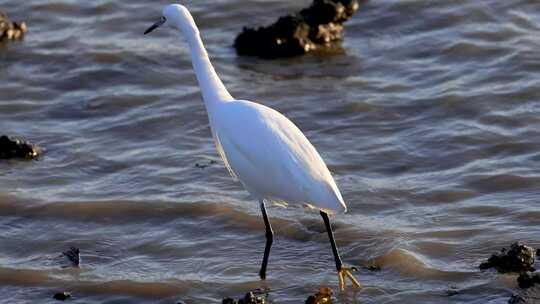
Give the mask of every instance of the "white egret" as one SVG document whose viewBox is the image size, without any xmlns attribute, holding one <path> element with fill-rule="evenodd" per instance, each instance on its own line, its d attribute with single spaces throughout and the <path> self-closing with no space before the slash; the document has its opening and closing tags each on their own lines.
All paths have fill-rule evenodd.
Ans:
<svg viewBox="0 0 540 304">
<path fill-rule="evenodd" d="M 258 199 L 266 228 L 266 244 L 262 263 L 259 274 L 261 279 L 265 280 L 268 259 L 273 239 L 273 232 L 265 207 L 265 200 L 279 200 L 291 203 L 308 204 L 318 208 L 323 219 L 330 240 L 338 274 L 340 290 L 345 289 L 345 278 L 349 278 L 355 287 L 361 287 L 350 271 L 354 269 L 344 267 L 337 249 L 329 220 L 328 213 L 345 213 L 347 209 L 339 190 L 322 158 L 301 131 L 287 118 L 275 110 L 260 104 L 245 100 L 237 100 L 232 97 L 216 73 L 210 61 L 193 18 L 187 8 L 178 4 L 164 6 L 161 19 L 145 31 L 145 35 L 164 24 L 170 25 L 183 33 L 189 45 L 193 67 L 199 84 L 217 149 L 232 177 L 240 181 L 244 188 L 254 197 Z"/>
</svg>

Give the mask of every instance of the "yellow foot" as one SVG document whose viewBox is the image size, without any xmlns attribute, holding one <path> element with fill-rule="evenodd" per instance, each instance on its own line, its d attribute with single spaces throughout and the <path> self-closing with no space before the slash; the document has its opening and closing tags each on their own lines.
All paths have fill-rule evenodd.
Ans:
<svg viewBox="0 0 540 304">
<path fill-rule="evenodd" d="M 345 278 L 348 278 L 356 289 L 360 289 L 361 287 L 360 283 L 358 282 L 354 276 L 353 277 L 352 271 L 356 271 L 357 269 L 353 267 L 349 268 L 342 267 L 338 272 L 339 283 L 339 287 L 341 291 L 344 291 L 346 286 L 345 282 Z"/>
</svg>

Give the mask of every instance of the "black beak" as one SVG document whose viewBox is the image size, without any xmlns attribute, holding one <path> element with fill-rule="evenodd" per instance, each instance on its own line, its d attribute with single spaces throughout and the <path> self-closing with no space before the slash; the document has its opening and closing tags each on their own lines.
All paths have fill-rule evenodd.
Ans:
<svg viewBox="0 0 540 304">
<path fill-rule="evenodd" d="M 144 35 L 145 35 L 151 32 L 166 22 L 166 18 L 165 17 L 161 17 L 160 20 L 155 23 L 147 29 L 144 33 Z"/>
</svg>

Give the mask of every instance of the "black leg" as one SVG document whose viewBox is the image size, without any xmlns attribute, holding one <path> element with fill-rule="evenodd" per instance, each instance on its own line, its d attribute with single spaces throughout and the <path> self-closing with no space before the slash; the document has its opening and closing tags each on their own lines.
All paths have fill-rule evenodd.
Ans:
<svg viewBox="0 0 540 304">
<path fill-rule="evenodd" d="M 260 275 L 260 278 L 264 280 L 266 277 L 266 270 L 270 251 L 273 241 L 273 231 L 266 212 L 265 204 L 263 200 L 260 201 L 260 206 L 264 221 L 266 229 L 266 242 L 263 260 L 262 263 L 259 275 Z"/>
<path fill-rule="evenodd" d="M 342 262 L 336 245 L 333 233 L 327 213 L 320 211 L 320 213 L 322 217 L 325 224 L 332 248 L 333 253 L 336 265 L 336 268 L 339 272 L 342 268 Z"/>
</svg>

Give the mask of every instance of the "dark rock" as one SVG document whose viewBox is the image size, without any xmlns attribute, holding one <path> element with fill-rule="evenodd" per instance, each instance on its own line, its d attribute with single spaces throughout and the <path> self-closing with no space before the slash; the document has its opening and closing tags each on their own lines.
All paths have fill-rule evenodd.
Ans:
<svg viewBox="0 0 540 304">
<path fill-rule="evenodd" d="M 540 259 L 540 249 L 537 249 L 536 253 L 537 259 Z"/>
<path fill-rule="evenodd" d="M 70 249 L 64 252 L 63 251 L 63 255 L 67 257 L 74 267 L 79 267 L 80 265 L 80 251 L 79 249 L 75 247 L 71 247 Z"/>
<path fill-rule="evenodd" d="M 540 273 L 522 272 L 519 276 L 517 280 L 519 285 L 519 287 L 524 289 L 529 288 L 535 285 L 536 284 L 540 285 Z"/>
<path fill-rule="evenodd" d="M 343 1 L 337 0 L 314 0 L 311 6 L 300 11 L 298 14 L 305 18 L 306 22 L 311 25 L 315 25 L 331 23 L 343 23 L 357 11 L 358 7 L 358 1 L 356 0 Z"/>
<path fill-rule="evenodd" d="M 484 262 L 479 266 L 482 270 L 494 267 L 499 272 L 503 273 L 510 272 L 515 272 L 534 271 L 533 265 L 535 258 L 535 253 L 532 248 L 519 242 L 511 244 L 510 250 L 502 249 L 500 253 L 494 254 L 485 262 Z"/>
<path fill-rule="evenodd" d="M 510 298 L 508 302 L 508 304 L 525 304 L 527 303 L 525 299 L 520 295 L 516 294 L 513 294 Z"/>
<path fill-rule="evenodd" d="M 227 298 L 229 297 L 225 298 L 222 300 L 222 304 L 237 304 L 237 301 L 236 301 L 231 298 Z"/>
<path fill-rule="evenodd" d="M 17 23 L 19 22 L 12 22 L 4 12 L 0 11 L 0 42 L 4 40 L 9 40 L 22 39 L 27 31 L 27 25 L 23 22 Z"/>
<path fill-rule="evenodd" d="M 69 298 L 71 298 L 71 293 L 65 291 L 63 292 L 59 292 L 55 294 L 54 294 L 53 298 L 60 301 L 64 301 Z"/>
<path fill-rule="evenodd" d="M 308 296 L 304 303 L 307 304 L 331 304 L 332 302 L 332 295 L 333 293 L 331 288 L 327 287 L 321 287 L 318 292 L 313 295 Z"/>
<path fill-rule="evenodd" d="M 7 136 L 3 135 L 0 138 L 0 159 L 9 159 L 16 158 L 31 159 L 35 159 L 39 156 L 40 150 L 38 147 L 28 142 L 18 138 L 11 138 Z"/>
<path fill-rule="evenodd" d="M 197 168 L 203 169 L 211 165 L 216 163 L 216 161 L 215 160 L 211 160 L 207 163 L 196 163 L 195 166 Z"/>
<path fill-rule="evenodd" d="M 263 304 L 265 303 L 264 299 L 260 297 L 256 297 L 253 292 L 249 292 L 245 294 L 244 299 L 239 300 L 238 303 L 241 304 Z"/>
<path fill-rule="evenodd" d="M 257 56 L 265 58 L 273 58 L 293 56 L 303 54 L 316 47 L 308 37 L 310 30 L 309 26 L 300 18 L 291 15 L 282 17 L 275 23 L 267 28 L 262 27 L 257 29 L 244 28 L 243 32 L 237 36 L 234 44 L 238 54 L 243 55 Z"/>
<path fill-rule="evenodd" d="M 334 23 L 328 23 L 330 24 L 318 25 L 310 28 L 310 38 L 314 43 L 321 44 L 328 44 L 334 41 L 340 40 L 343 34 L 343 25 Z"/>
<path fill-rule="evenodd" d="M 381 267 L 377 265 L 368 265 L 363 267 L 365 268 L 365 269 L 370 271 L 374 271 L 374 272 L 382 270 L 381 269 Z"/>
<path fill-rule="evenodd" d="M 222 304 L 265 304 L 266 302 L 264 298 L 255 296 L 255 294 L 251 291 L 247 293 L 246 293 L 244 297 L 244 298 L 237 300 L 237 301 L 233 299 L 227 297 L 222 300 Z"/>
<path fill-rule="evenodd" d="M 456 286 L 450 286 L 446 291 L 446 295 L 449 297 L 456 295 L 458 295 L 460 293 L 458 287 Z"/>
<path fill-rule="evenodd" d="M 260 27 L 256 29 L 250 28 L 244 28 L 242 32 L 236 37 L 234 44 L 238 55 L 258 56 L 264 58 L 274 58 L 294 56 L 304 54 L 315 49 L 321 45 L 327 45 L 335 41 L 341 40 L 343 35 L 343 28 L 342 24 L 358 10 L 358 0 L 314 0 L 310 7 L 304 9 L 297 13 L 281 17 L 274 23 L 266 27 Z"/>
</svg>

